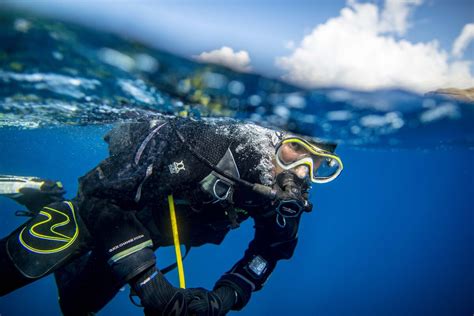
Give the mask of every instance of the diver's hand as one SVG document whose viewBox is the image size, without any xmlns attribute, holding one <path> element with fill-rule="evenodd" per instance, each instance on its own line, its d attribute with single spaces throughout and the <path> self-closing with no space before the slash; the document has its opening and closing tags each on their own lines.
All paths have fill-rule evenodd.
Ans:
<svg viewBox="0 0 474 316">
<path fill-rule="evenodd" d="M 188 311 L 189 315 L 202 316 L 219 316 L 226 315 L 231 308 L 235 301 L 235 294 L 233 290 L 229 288 L 222 290 L 222 288 L 219 288 L 213 291 L 209 291 L 205 289 L 201 288 L 193 288 L 185 290 L 194 297 L 188 304 Z"/>
</svg>

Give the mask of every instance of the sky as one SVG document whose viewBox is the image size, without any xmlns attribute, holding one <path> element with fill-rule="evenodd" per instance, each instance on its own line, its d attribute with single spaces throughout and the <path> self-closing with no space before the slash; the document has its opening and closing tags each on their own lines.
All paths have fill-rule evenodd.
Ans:
<svg viewBox="0 0 474 316">
<path fill-rule="evenodd" d="M 397 0 L 357 1 L 353 0 L 291 1 L 276 0 L 250 1 L 217 1 L 141 0 L 137 1 L 87 0 L 78 1 L 66 0 L 40 0 L 34 1 L 17 0 L 9 2 L 12 5 L 98 28 L 128 35 L 160 49 L 199 61 L 222 64 L 239 71 L 257 73 L 285 80 L 303 87 L 312 88 L 337 86 L 366 91 L 389 88 L 401 88 L 420 93 L 448 87 L 465 88 L 474 87 L 474 2 L 467 0 Z"/>
</svg>

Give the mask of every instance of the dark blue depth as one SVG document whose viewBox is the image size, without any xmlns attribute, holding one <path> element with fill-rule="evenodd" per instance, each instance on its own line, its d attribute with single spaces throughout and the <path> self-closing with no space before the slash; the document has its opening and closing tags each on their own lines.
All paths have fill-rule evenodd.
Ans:
<svg viewBox="0 0 474 316">
<path fill-rule="evenodd" d="M 374 151 L 341 146 L 339 153 L 344 160 L 345 168 L 340 178 L 330 184 L 316 186 L 313 190 L 314 212 L 304 215 L 300 229 L 299 244 L 292 260 L 281 262 L 262 291 L 255 293 L 249 305 L 239 314 L 249 315 L 472 315 L 474 308 L 474 243 L 472 202 L 474 193 L 474 151 L 459 147 L 448 150 L 392 150 L 388 147 Z M 100 140 L 107 128 L 89 126 L 32 130 L 0 129 L 0 173 L 37 176 L 62 180 L 71 198 L 77 188 L 77 178 L 96 165 L 107 153 L 106 144 Z M 209 246 L 193 249 L 185 263 L 186 279 L 189 287 L 212 287 L 216 279 L 239 259 L 252 237 L 252 223 L 248 222 L 238 230 L 231 232 L 221 246 Z M 51 276 L 0 299 L 0 315 L 58 315 L 57 292 Z M 6 199 L 0 198 L 0 236 L 3 237 L 25 220 L 12 214 L 21 207 Z M 99 315 L 141 315 L 143 311 L 129 303 L 127 287 Z M 173 248 L 158 249 L 158 265 L 165 266 L 173 261 Z M 171 282 L 178 284 L 176 273 L 172 272 L 168 276 Z"/>
</svg>

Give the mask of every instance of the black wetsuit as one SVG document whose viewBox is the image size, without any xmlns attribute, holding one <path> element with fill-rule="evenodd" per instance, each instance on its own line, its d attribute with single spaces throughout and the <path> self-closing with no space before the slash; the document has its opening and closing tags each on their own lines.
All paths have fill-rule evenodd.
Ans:
<svg viewBox="0 0 474 316">
<path fill-rule="evenodd" d="M 278 260 L 291 258 L 296 245 L 298 225 L 300 217 L 288 218 L 285 225 L 277 225 L 276 215 L 269 201 L 237 184 L 227 183 L 215 175 L 210 187 L 204 184 L 212 173 L 211 169 L 198 159 L 177 136 L 175 129 L 179 130 L 187 143 L 214 165 L 218 165 L 229 150 L 238 170 L 238 176 L 250 182 L 271 185 L 273 181 L 272 170 L 274 131 L 249 124 L 226 120 L 196 120 L 171 118 L 164 118 L 158 120 L 120 125 L 104 136 L 109 145 L 110 156 L 80 179 L 80 188 L 75 202 L 90 236 L 86 241 L 87 249 L 93 250 L 61 268 L 56 274 L 62 310 L 67 314 L 76 314 L 97 311 L 105 305 L 125 283 L 156 263 L 155 258 L 140 250 L 171 245 L 173 241 L 170 226 L 170 219 L 166 197 L 172 193 L 176 201 L 176 212 L 179 225 L 181 242 L 186 245 L 196 247 L 207 243 L 220 244 L 230 229 L 250 217 L 255 221 L 255 235 L 244 255 L 217 283 L 229 285 L 237 289 L 240 296 L 233 309 L 240 309 L 249 301 L 251 292 L 260 290 L 272 272 Z M 129 261 L 123 259 L 128 257 L 136 259 Z"/>
</svg>

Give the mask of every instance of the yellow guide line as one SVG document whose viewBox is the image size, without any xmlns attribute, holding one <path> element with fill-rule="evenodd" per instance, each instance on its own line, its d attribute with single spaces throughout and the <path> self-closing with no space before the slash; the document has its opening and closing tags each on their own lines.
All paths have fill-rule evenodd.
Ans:
<svg viewBox="0 0 474 316">
<path fill-rule="evenodd" d="M 176 259 L 178 271 L 180 288 L 185 288 L 185 281 L 183 265 L 181 252 L 180 245 L 178 230 L 176 217 L 174 200 L 172 195 L 169 195 L 168 198 L 169 208 L 172 227 L 173 237 L 176 255 Z"/>
</svg>

